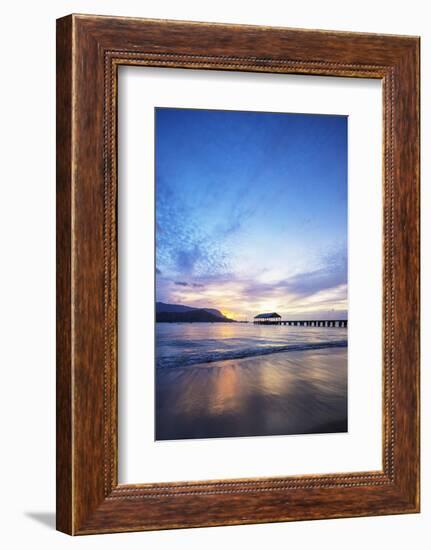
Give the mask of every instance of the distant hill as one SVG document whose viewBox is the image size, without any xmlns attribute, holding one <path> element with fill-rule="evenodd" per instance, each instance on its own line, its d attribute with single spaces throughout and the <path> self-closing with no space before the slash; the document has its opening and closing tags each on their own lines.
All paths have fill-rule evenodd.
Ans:
<svg viewBox="0 0 431 550">
<path fill-rule="evenodd" d="M 205 308 L 204 310 L 211 314 L 223 319 L 227 319 L 219 310 L 215 309 Z"/>
<path fill-rule="evenodd" d="M 156 302 L 156 322 L 235 322 L 235 321 L 226 317 L 218 309 L 204 308 L 194 308 L 177 304 L 168 304 L 160 302 Z"/>
<path fill-rule="evenodd" d="M 177 304 L 168 304 L 161 302 L 156 302 L 156 313 L 162 313 L 169 312 L 169 313 L 176 312 L 194 311 L 196 308 L 191 307 Z"/>
</svg>

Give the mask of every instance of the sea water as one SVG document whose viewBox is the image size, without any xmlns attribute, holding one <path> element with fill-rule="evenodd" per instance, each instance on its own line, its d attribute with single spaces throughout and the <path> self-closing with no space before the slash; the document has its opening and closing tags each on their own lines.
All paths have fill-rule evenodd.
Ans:
<svg viewBox="0 0 431 550">
<path fill-rule="evenodd" d="M 277 325 L 257 325 L 250 323 L 156 323 L 156 368 L 174 368 L 208 364 L 226 360 L 268 355 L 285 351 L 292 351 L 347 347 L 347 328 L 327 327 L 308 327 Z"/>
</svg>

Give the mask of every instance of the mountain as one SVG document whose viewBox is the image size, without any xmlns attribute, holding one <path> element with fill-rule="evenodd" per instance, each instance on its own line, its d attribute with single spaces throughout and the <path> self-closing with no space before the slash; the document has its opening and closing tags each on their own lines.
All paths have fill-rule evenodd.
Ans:
<svg viewBox="0 0 431 550">
<path fill-rule="evenodd" d="M 224 316 L 219 310 L 210 308 L 194 308 L 177 304 L 168 304 L 160 302 L 156 302 L 156 322 L 235 322 L 235 321 Z"/>
<path fill-rule="evenodd" d="M 190 311 L 192 311 L 196 309 L 191 307 L 177 304 L 168 304 L 161 302 L 156 302 L 156 313 L 163 313 L 167 312 L 171 313 L 175 312 L 176 313 Z"/>
<path fill-rule="evenodd" d="M 220 311 L 216 309 L 204 308 L 204 310 L 211 314 L 223 319 L 227 319 Z"/>
</svg>

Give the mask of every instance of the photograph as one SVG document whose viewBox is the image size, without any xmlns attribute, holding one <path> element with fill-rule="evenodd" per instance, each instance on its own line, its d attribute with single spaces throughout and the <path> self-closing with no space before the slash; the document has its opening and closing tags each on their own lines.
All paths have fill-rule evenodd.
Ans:
<svg viewBox="0 0 431 550">
<path fill-rule="evenodd" d="M 348 115 L 337 115 L 155 107 L 155 440 L 169 440 L 340 433 L 348 432 Z"/>
</svg>

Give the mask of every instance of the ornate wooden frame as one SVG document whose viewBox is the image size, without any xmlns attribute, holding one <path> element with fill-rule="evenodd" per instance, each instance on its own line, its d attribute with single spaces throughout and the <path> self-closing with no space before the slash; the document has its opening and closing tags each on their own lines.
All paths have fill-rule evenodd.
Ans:
<svg viewBox="0 0 431 550">
<path fill-rule="evenodd" d="M 251 523 L 419 512 L 419 38 L 414 37 L 123 18 L 72 15 L 57 20 L 57 529 L 70 534 L 78 534 Z M 117 343 L 116 158 L 116 114 L 117 67 L 123 64 L 272 73 L 286 73 L 377 78 L 383 81 L 384 140 L 383 185 L 384 198 L 383 417 L 383 470 L 371 472 L 198 482 L 119 485 L 117 478 Z"/>
</svg>

